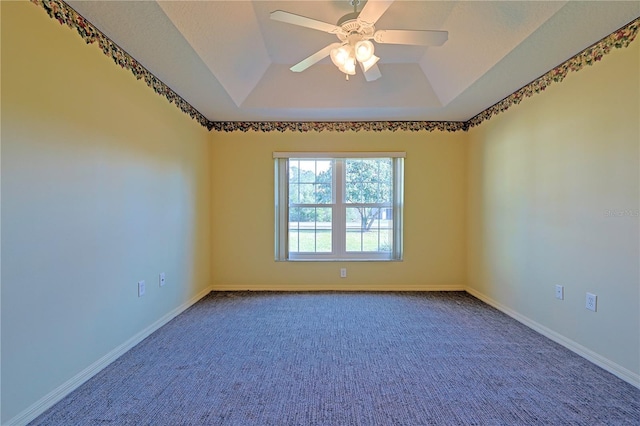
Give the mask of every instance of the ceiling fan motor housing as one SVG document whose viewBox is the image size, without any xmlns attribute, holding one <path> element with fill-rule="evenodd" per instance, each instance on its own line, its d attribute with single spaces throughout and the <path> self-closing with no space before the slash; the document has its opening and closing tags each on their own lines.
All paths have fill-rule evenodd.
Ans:
<svg viewBox="0 0 640 426">
<path fill-rule="evenodd" d="M 357 19 L 360 13 L 361 12 L 353 12 L 343 16 L 343 17 L 338 20 L 337 25 L 342 28 L 342 32 L 336 34 L 339 39 L 343 42 L 347 42 L 363 40 L 373 38 L 374 32 L 374 26 L 363 26 Z M 359 38 L 355 39 L 356 34 Z"/>
</svg>

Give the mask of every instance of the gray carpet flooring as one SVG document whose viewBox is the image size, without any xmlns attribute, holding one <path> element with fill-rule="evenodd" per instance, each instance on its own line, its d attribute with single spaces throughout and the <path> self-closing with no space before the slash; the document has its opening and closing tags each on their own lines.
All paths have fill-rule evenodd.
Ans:
<svg viewBox="0 0 640 426">
<path fill-rule="evenodd" d="M 213 292 L 171 321 L 35 420 L 32 425 L 490 425 L 612 425 L 640 425 L 640 391 L 628 384 L 464 292 L 396 293 L 321 292 L 317 293 L 243 292 Z"/>
</svg>

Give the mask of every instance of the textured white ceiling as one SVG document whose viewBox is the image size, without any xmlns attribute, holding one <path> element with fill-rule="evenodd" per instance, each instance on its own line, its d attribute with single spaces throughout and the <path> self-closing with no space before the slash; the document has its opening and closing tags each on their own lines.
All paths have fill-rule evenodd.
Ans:
<svg viewBox="0 0 640 426">
<path fill-rule="evenodd" d="M 395 1 L 376 24 L 376 29 L 445 30 L 449 32 L 449 40 L 441 47 L 375 45 L 383 78 L 367 83 L 360 72 L 348 81 L 327 58 L 301 73 L 290 72 L 289 67 L 337 40 L 335 35 L 271 20 L 269 16 L 272 11 L 283 10 L 334 24 L 344 15 L 354 10 L 349 1 L 304 1 L 143 1 L 68 1 L 70 5 L 212 121 L 376 121 L 399 120 L 435 121 L 465 121 L 607 35 L 640 16 L 640 1 Z"/>
</svg>

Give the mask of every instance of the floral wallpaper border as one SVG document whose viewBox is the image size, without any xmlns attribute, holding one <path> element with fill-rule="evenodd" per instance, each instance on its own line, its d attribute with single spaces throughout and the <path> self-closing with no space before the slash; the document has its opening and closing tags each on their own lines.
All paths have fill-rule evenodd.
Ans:
<svg viewBox="0 0 640 426">
<path fill-rule="evenodd" d="M 614 48 L 625 48 L 636 38 L 640 25 L 640 17 L 606 37 L 571 58 L 465 122 L 451 121 L 363 121 L 337 122 L 277 122 L 211 121 L 140 64 L 130 55 L 62 0 L 29 0 L 33 3 L 42 7 L 50 17 L 77 31 L 87 44 L 97 43 L 105 55 L 109 56 L 120 66 L 131 71 L 137 79 L 143 79 L 148 86 L 209 130 L 229 132 L 238 131 L 255 131 L 259 132 L 286 131 L 306 132 L 313 131 L 333 131 L 337 132 L 356 131 L 445 131 L 449 132 L 466 131 L 519 103 L 524 99 L 544 91 L 550 84 L 560 82 L 572 71 L 577 71 L 600 60 Z"/>
<path fill-rule="evenodd" d="M 278 131 L 282 132 L 287 131 L 307 132 L 312 131 L 331 131 L 335 132 L 358 131 L 372 131 L 376 132 L 387 131 L 436 131 L 434 130 L 453 132 L 468 129 L 466 122 L 456 122 L 448 121 L 444 122 L 430 121 L 367 121 L 333 122 L 245 122 L 226 121 L 228 122 L 212 122 L 213 126 L 213 130 L 226 132 L 237 131 L 259 131 L 263 132 Z"/>
<path fill-rule="evenodd" d="M 164 97 L 203 126 L 212 129 L 212 122 L 139 63 L 130 55 L 62 0 L 31 0 L 31 2 L 41 6 L 51 18 L 58 20 L 61 25 L 65 25 L 77 31 L 87 44 L 97 43 L 105 55 L 111 57 L 115 63 L 126 69 L 130 70 L 137 79 L 141 79 L 158 94 Z"/>
<path fill-rule="evenodd" d="M 488 108 L 466 122 L 469 128 L 476 126 L 489 119 L 493 116 L 505 111 L 514 105 L 518 104 L 524 99 L 544 91 L 547 87 L 553 83 L 561 82 L 568 74 L 571 71 L 578 71 L 588 65 L 592 65 L 599 61 L 614 48 L 621 48 L 626 47 L 634 40 L 637 35 L 640 24 L 640 18 L 636 18 L 635 20 L 589 47 L 543 75 L 492 106 Z"/>
</svg>

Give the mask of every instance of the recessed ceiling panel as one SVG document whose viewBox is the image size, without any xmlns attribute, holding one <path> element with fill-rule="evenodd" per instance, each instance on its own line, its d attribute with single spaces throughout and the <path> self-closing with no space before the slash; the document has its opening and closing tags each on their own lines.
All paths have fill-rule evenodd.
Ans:
<svg viewBox="0 0 640 426">
<path fill-rule="evenodd" d="M 543 2 L 523 2 L 519 1 L 507 2 L 456 2 L 443 26 L 450 29 L 447 45 L 439 49 L 429 49 L 420 62 L 421 67 L 434 86 L 439 97 L 443 104 L 447 104 L 488 71 L 499 61 L 562 8 L 566 2 L 561 1 Z"/>
<path fill-rule="evenodd" d="M 162 9 L 227 91 L 236 104 L 240 105 L 253 89 L 271 62 L 266 50 L 261 31 L 257 23 L 251 2 L 238 1 L 228 2 L 195 1 L 197 2 L 157 2 Z"/>
</svg>

